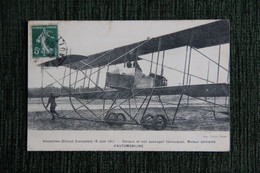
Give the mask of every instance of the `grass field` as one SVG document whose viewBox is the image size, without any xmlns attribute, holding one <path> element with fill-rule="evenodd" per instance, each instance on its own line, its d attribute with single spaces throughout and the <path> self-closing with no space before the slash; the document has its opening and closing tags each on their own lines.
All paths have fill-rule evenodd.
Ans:
<svg viewBox="0 0 260 173">
<path fill-rule="evenodd" d="M 205 110 L 211 110 L 210 106 L 190 106 L 188 107 L 184 106 L 179 109 L 174 125 L 173 124 L 174 128 L 168 127 L 164 130 L 187 131 L 197 131 L 201 130 L 214 131 L 227 131 L 230 127 L 229 116 L 221 113 L 217 113 L 216 116 L 217 118 L 215 119 L 212 112 Z M 145 130 L 142 126 L 136 125 L 128 125 L 126 124 L 122 126 L 111 126 L 106 123 L 102 122 L 94 122 L 82 120 L 75 120 L 59 119 L 57 118 L 54 120 L 51 119 L 51 115 L 46 111 L 35 111 L 31 112 L 28 112 L 28 128 L 35 130 Z M 153 115 L 159 114 L 163 114 L 162 108 L 149 108 L 147 112 Z M 171 121 L 176 109 L 175 107 L 167 107 L 166 111 Z M 67 110 L 62 113 L 69 113 L 64 117 L 69 117 L 80 118 L 73 110 Z M 86 111 L 80 110 L 79 112 L 84 116 L 91 117 L 90 113 Z M 95 114 L 101 114 L 102 110 L 100 109 L 98 110 L 93 110 Z M 131 109 L 132 116 L 135 113 L 136 109 Z M 117 109 L 113 111 L 117 113 L 122 112 L 121 110 Z M 131 122 L 130 117 L 127 117 L 127 122 Z M 141 115 L 137 116 L 139 122 Z M 224 111 L 219 108 L 218 111 Z M 141 108 L 141 113 L 143 111 Z M 57 111 L 60 113 L 62 111 Z"/>
</svg>

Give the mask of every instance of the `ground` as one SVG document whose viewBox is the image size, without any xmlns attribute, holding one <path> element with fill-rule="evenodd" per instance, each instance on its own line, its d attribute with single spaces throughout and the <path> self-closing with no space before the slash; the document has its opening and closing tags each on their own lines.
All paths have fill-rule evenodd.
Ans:
<svg viewBox="0 0 260 173">
<path fill-rule="evenodd" d="M 208 107 L 202 106 L 190 106 L 188 107 L 184 106 L 179 109 L 176 119 L 172 127 L 168 127 L 164 130 L 187 131 L 197 131 L 201 130 L 218 131 L 228 131 L 230 127 L 229 120 L 229 116 L 221 113 L 216 113 L 216 120 L 214 117 L 212 111 L 205 111 L 208 110 L 212 110 Z M 130 125 L 126 124 L 122 126 L 111 126 L 104 122 L 95 122 L 83 120 L 59 119 L 52 120 L 51 115 L 46 111 L 35 111 L 31 112 L 28 112 L 28 128 L 35 130 L 146 130 L 142 126 L 136 125 Z M 154 115 L 159 114 L 163 114 L 162 108 L 149 108 L 148 112 Z M 177 108 L 171 107 L 166 108 L 167 113 L 171 120 L 176 109 Z M 72 110 L 70 110 L 65 112 L 70 114 L 64 117 L 70 117 L 81 118 Z M 82 110 L 78 111 L 85 116 L 89 114 Z M 93 110 L 97 114 L 102 112 L 102 110 Z M 118 113 L 123 111 L 117 110 L 113 110 Z M 126 118 L 128 122 L 131 122 L 130 118 Z M 131 112 L 133 113 L 136 109 L 132 109 Z"/>
</svg>

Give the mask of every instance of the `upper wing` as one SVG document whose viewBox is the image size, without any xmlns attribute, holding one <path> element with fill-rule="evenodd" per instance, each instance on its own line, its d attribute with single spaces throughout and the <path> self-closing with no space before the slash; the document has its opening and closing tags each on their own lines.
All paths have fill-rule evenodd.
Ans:
<svg viewBox="0 0 260 173">
<path fill-rule="evenodd" d="M 84 67 L 83 69 L 93 68 L 108 65 L 123 63 L 129 61 L 139 60 L 138 56 L 139 56 L 155 52 L 159 50 L 162 51 L 176 48 L 188 45 L 197 48 L 197 49 L 217 45 L 222 44 L 229 43 L 229 22 L 226 20 L 222 20 L 214 22 L 208 24 L 202 25 L 173 33 L 153 38 L 139 42 L 133 44 L 127 45 L 113 49 L 88 56 L 76 55 L 67 55 L 62 61 L 62 63 L 57 59 L 40 64 L 46 66 L 56 66 L 61 65 L 68 66 L 69 62 L 71 64 L 71 68 Z M 158 45 L 160 41 L 160 46 Z"/>
</svg>

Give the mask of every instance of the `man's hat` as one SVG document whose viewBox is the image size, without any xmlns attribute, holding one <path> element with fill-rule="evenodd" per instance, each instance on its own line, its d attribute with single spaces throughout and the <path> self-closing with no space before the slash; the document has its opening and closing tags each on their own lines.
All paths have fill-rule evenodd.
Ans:
<svg viewBox="0 0 260 173">
<path fill-rule="evenodd" d="M 132 64 L 129 60 L 127 63 L 127 67 L 132 67 Z"/>
</svg>

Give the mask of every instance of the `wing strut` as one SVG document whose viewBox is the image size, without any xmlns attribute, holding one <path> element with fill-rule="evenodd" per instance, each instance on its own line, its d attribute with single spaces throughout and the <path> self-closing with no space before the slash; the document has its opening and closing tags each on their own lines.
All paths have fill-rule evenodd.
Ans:
<svg viewBox="0 0 260 173">
<path fill-rule="evenodd" d="M 152 53 L 151 61 L 150 70 L 150 75 L 152 73 L 152 69 L 153 61 L 153 57 L 154 53 Z"/>
<path fill-rule="evenodd" d="M 219 48 L 218 61 L 217 76 L 217 84 L 219 80 L 219 76 L 220 62 L 221 48 L 221 45 L 219 45 Z M 216 120 L 216 97 L 214 97 L 214 106 L 213 115 Z"/>
<path fill-rule="evenodd" d="M 83 83 L 83 91 L 85 91 L 85 86 L 86 78 L 85 76 Z M 87 68 L 85 71 L 86 75 L 87 73 Z"/>
<path fill-rule="evenodd" d="M 186 85 L 190 84 L 188 85 L 190 85 L 191 79 L 190 70 L 191 60 L 191 56 L 192 48 L 193 47 L 189 46 L 189 54 L 188 65 L 187 74 Z M 189 95 L 187 98 L 187 107 L 189 104 Z"/>
<path fill-rule="evenodd" d="M 184 85 L 185 81 L 186 71 L 187 57 L 188 53 L 188 46 L 186 46 L 186 51 L 185 58 L 185 62 L 183 76 L 183 81 L 182 85 Z"/>
<path fill-rule="evenodd" d="M 92 74 L 92 69 L 91 67 L 89 76 L 88 81 L 88 90 L 90 86 L 90 82 Z M 86 77 L 86 76 L 85 75 L 85 77 Z"/>
<path fill-rule="evenodd" d="M 161 76 L 163 76 L 164 68 L 164 63 L 165 51 L 163 51 L 162 63 L 161 70 Z"/>
<path fill-rule="evenodd" d="M 157 56 L 156 67 L 155 74 L 154 78 L 156 78 L 158 66 L 159 60 L 160 51 L 161 47 L 161 37 L 159 38 L 158 47 L 158 51 Z"/>
</svg>

